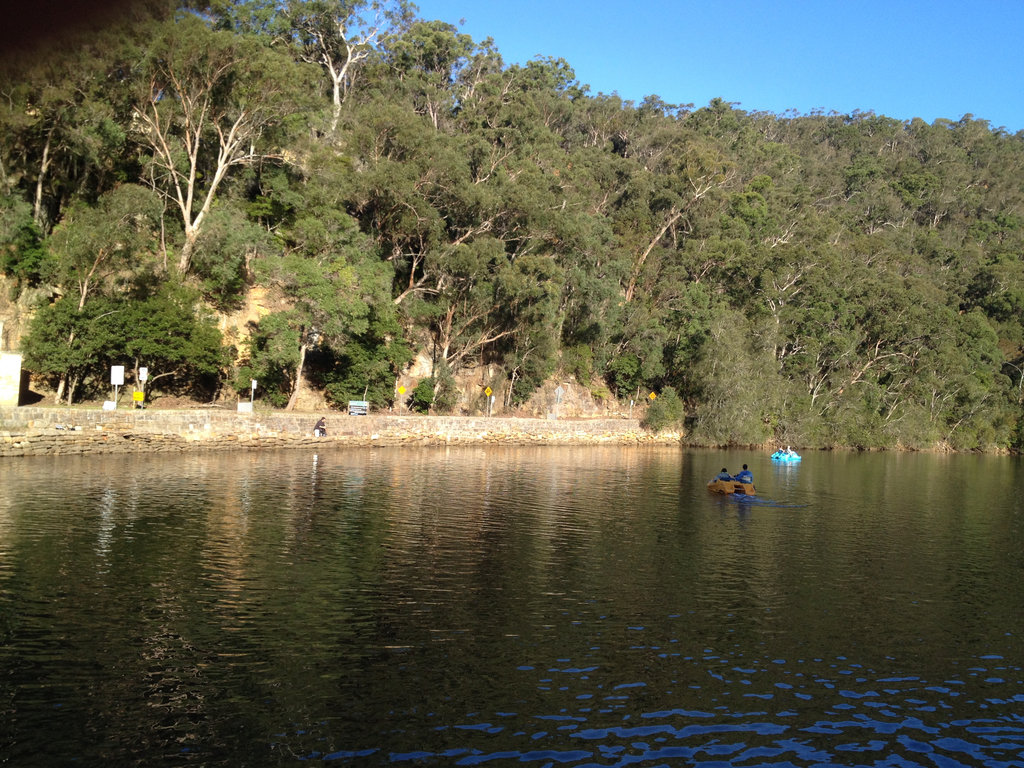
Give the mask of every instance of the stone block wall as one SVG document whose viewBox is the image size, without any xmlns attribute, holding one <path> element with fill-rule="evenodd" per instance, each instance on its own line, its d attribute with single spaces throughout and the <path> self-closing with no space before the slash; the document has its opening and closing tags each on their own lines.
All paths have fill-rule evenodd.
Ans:
<svg viewBox="0 0 1024 768">
<path fill-rule="evenodd" d="M 572 420 L 390 415 L 349 416 L 337 413 L 326 414 L 327 437 L 314 438 L 311 431 L 320 414 L 299 414 L 288 412 L 239 413 L 219 409 L 175 411 L 135 410 L 128 408 L 111 411 L 60 408 L 0 407 L 0 457 L 62 454 L 280 448 L 289 447 L 343 445 L 410 445 L 507 443 L 512 444 L 679 444 L 680 433 L 648 433 L 634 419 Z"/>
</svg>

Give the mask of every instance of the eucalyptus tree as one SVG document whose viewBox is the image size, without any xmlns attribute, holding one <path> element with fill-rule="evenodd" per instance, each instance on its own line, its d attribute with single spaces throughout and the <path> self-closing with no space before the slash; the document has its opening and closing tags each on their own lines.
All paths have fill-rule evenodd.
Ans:
<svg viewBox="0 0 1024 768">
<path fill-rule="evenodd" d="M 620 236 L 628 241 L 633 255 L 633 263 L 629 278 L 623 288 L 624 299 L 627 303 L 632 300 L 642 279 L 657 280 L 657 272 L 644 274 L 649 258 L 660 248 L 673 248 L 692 227 L 690 220 L 698 206 L 710 196 L 732 184 L 736 176 L 734 163 L 712 142 L 689 137 L 683 132 L 681 123 L 675 123 L 677 130 L 664 133 L 660 146 L 646 158 L 623 195 L 621 208 L 616 214 Z"/>
<path fill-rule="evenodd" d="M 700 383 L 700 396 L 695 412 L 694 434 L 702 441 L 714 445 L 761 444 L 771 437 L 786 388 L 784 380 L 778 376 L 769 349 L 754 341 L 758 335 L 754 322 L 737 310 L 727 310 L 718 314 L 709 325 L 707 351 L 694 364 L 694 375 Z"/>
<path fill-rule="evenodd" d="M 280 362 L 275 364 L 287 399 L 286 408 L 294 408 L 306 377 L 308 354 L 316 350 L 336 359 L 344 357 L 345 348 L 376 329 L 383 335 L 396 330 L 386 322 L 392 309 L 391 292 L 394 269 L 381 258 L 373 239 L 359 230 L 358 222 L 345 211 L 348 163 L 327 147 L 320 147 L 307 160 L 314 171 L 294 181 L 302 188 L 304 205 L 291 222 L 282 225 L 278 234 L 284 246 L 280 253 L 257 258 L 253 264 L 256 275 L 278 296 L 280 309 L 260 322 L 260 333 L 264 339 L 263 357 L 278 355 Z M 254 349 L 250 365 L 260 365 L 260 349 Z"/>
<path fill-rule="evenodd" d="M 147 180 L 177 209 L 183 229 L 183 240 L 177 263 L 179 273 L 188 273 L 197 241 L 217 197 L 232 170 L 261 162 L 286 160 L 284 149 L 273 143 L 272 131 L 300 110 L 308 93 L 307 70 L 258 39 L 210 29 L 200 18 L 188 14 L 176 22 L 159 27 L 145 64 L 145 76 L 141 79 L 134 118 L 135 134 L 150 153 L 145 173 Z"/>
<path fill-rule="evenodd" d="M 47 241 L 55 260 L 53 278 L 66 294 L 59 301 L 63 320 L 59 323 L 48 323 L 45 312 L 32 321 L 35 328 L 30 343 L 64 344 L 69 349 L 95 344 L 95 338 L 77 340 L 84 335 L 90 335 L 90 325 L 96 318 L 85 309 L 92 297 L 113 297 L 123 293 L 125 281 L 130 282 L 132 273 L 146 269 L 155 258 L 160 207 L 159 200 L 150 190 L 137 185 L 125 184 L 101 196 L 95 206 L 81 200 L 73 204 Z M 54 401 L 60 402 L 66 386 L 70 383 L 69 402 L 81 373 L 79 366 L 73 366 L 60 373 Z M 48 338 L 56 332 L 61 338 Z M 81 316 L 82 323 L 76 322 L 76 316 Z"/>
<path fill-rule="evenodd" d="M 387 40 L 399 36 L 411 21 L 413 6 L 406 0 L 289 0 L 284 4 L 289 26 L 289 38 L 296 43 L 302 60 L 318 65 L 325 71 L 330 81 L 332 108 L 329 130 L 332 137 L 337 129 L 343 103 L 361 67 L 373 56 L 379 53 L 380 46 Z"/>
<path fill-rule="evenodd" d="M 51 51 L 37 58 L 0 60 L 0 131 L 5 135 L 0 147 L 0 187 L 8 191 L 17 190 L 31 202 L 34 220 L 41 231 L 46 234 L 60 218 L 64 208 L 74 196 L 94 196 L 109 188 L 117 177 L 124 175 L 124 164 L 120 157 L 125 141 L 125 132 L 115 108 L 110 90 L 110 72 L 114 67 L 111 49 L 111 34 L 105 34 L 95 40 Z"/>
<path fill-rule="evenodd" d="M 282 250 L 281 241 L 261 222 L 252 218 L 251 211 L 260 209 L 258 204 L 249 204 L 233 195 L 223 197 L 209 215 L 197 240 L 192 260 L 192 275 L 201 287 L 203 299 L 218 310 L 225 311 L 236 309 L 243 303 L 254 276 L 254 264 L 258 259 L 272 256 Z"/>
</svg>

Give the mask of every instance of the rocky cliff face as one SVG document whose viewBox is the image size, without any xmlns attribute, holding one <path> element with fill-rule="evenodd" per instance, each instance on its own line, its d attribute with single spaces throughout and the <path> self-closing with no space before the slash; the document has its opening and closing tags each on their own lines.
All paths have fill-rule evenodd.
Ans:
<svg viewBox="0 0 1024 768">
<path fill-rule="evenodd" d="M 0 351 L 16 352 L 20 350 L 21 339 L 27 331 L 35 309 L 41 302 L 48 301 L 55 291 L 52 287 L 38 287 L 16 292 L 17 286 L 14 280 L 0 273 Z"/>
</svg>

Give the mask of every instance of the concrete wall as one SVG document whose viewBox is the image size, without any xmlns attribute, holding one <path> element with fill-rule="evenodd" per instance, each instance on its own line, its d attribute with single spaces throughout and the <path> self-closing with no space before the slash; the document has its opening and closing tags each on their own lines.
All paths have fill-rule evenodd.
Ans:
<svg viewBox="0 0 1024 768">
<path fill-rule="evenodd" d="M 324 438 L 312 438 L 312 428 L 320 414 L 297 414 L 288 412 L 240 413 L 216 409 L 179 411 L 134 410 L 126 407 L 115 411 L 58 408 L 0 407 L 0 457 L 38 455 L 155 451 L 210 450 L 340 445 L 371 445 L 489 443 L 530 444 L 679 444 L 681 437 L 678 433 L 652 434 L 641 428 L 637 420 L 572 420 L 372 415 L 360 417 L 333 413 L 326 416 L 328 435 Z"/>
<path fill-rule="evenodd" d="M 0 353 L 0 406 L 17 406 L 20 398 L 22 380 L 21 355 L 10 353 Z M 0 333 L 2 333 L 2 324 L 0 324 Z"/>
</svg>

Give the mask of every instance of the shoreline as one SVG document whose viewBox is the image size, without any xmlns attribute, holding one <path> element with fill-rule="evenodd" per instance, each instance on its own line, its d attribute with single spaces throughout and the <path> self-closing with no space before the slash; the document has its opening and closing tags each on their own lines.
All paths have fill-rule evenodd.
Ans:
<svg viewBox="0 0 1024 768">
<path fill-rule="evenodd" d="M 218 410 L 145 410 L 121 409 L 109 411 L 87 409 L 13 406 L 0 408 L 0 457 L 175 452 L 202 450 L 251 450 L 300 447 L 500 444 L 517 445 L 680 445 L 683 437 L 677 432 L 652 433 L 640 426 L 639 419 L 550 419 L 376 414 L 355 416 L 339 413 L 326 414 L 327 437 L 314 437 L 311 429 L 321 414 L 270 411 L 253 413 Z"/>
</svg>

